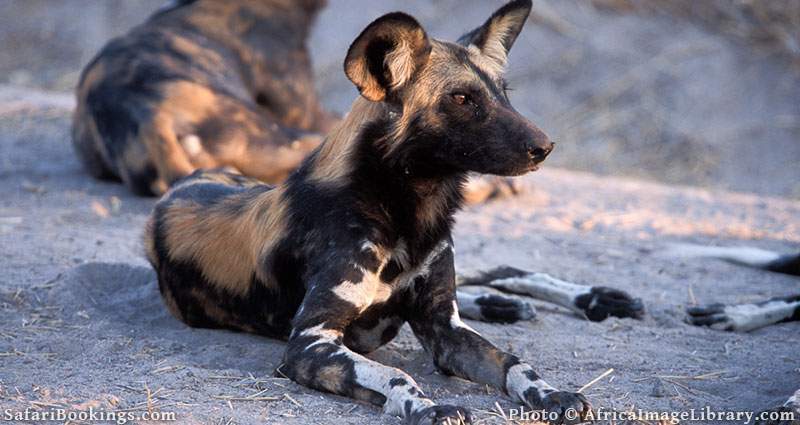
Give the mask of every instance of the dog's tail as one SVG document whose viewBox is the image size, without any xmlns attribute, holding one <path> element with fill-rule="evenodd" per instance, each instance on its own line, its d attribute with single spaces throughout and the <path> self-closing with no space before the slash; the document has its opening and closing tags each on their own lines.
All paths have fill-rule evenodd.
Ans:
<svg viewBox="0 0 800 425">
<path fill-rule="evenodd" d="M 796 276 L 800 276 L 800 254 L 783 254 L 758 248 L 741 246 L 737 247 L 720 247 L 689 244 L 672 244 L 666 252 L 667 255 L 679 257 L 698 258 L 714 258 L 742 265 Z"/>
</svg>

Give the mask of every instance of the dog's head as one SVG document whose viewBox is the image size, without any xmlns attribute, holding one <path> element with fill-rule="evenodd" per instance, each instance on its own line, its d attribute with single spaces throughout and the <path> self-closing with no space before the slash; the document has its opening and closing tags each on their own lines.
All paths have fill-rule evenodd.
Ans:
<svg viewBox="0 0 800 425">
<path fill-rule="evenodd" d="M 518 175 L 535 169 L 554 147 L 542 131 L 518 113 L 510 104 L 503 75 L 508 53 L 521 30 L 531 10 L 531 0 L 516 0 L 500 8 L 481 26 L 463 36 L 456 44 L 432 39 L 412 16 L 398 12 L 387 14 L 372 22 L 351 45 L 344 65 L 346 74 L 367 100 L 383 102 L 392 110 L 390 137 L 386 147 L 386 155 L 398 158 L 406 166 L 421 172 L 475 172 L 500 175 Z"/>
</svg>

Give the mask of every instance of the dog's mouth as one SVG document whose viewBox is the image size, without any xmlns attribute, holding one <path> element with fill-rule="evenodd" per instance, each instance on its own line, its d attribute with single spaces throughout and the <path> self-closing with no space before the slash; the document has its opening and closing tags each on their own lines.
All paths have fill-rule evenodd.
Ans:
<svg viewBox="0 0 800 425">
<path fill-rule="evenodd" d="M 545 160 L 547 155 L 543 156 L 545 157 L 537 158 L 532 158 L 528 163 L 525 169 L 525 172 L 533 172 L 539 170 L 539 169 L 541 165 Z"/>
<path fill-rule="evenodd" d="M 503 172 L 499 172 L 491 173 L 498 175 L 512 177 L 520 176 L 525 174 L 539 170 L 539 163 L 530 162 L 527 164 L 511 170 L 507 170 Z"/>
<path fill-rule="evenodd" d="M 543 161 L 530 161 L 524 168 L 523 174 L 524 173 L 533 172 L 538 171 Z"/>
</svg>

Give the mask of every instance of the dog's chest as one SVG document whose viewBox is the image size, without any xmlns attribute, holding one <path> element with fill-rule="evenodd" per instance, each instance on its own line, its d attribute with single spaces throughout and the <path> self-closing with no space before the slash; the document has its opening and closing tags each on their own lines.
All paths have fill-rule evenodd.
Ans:
<svg viewBox="0 0 800 425">
<path fill-rule="evenodd" d="M 385 304 L 394 296 L 403 294 L 417 278 L 425 277 L 429 274 L 432 265 L 450 246 L 449 242 L 443 241 L 437 244 L 423 256 L 422 261 L 412 262 L 405 244 L 402 240 L 389 251 L 369 242 L 364 242 L 362 249 L 375 256 L 377 267 L 368 267 L 362 264 L 356 265 L 360 273 L 360 278 L 357 282 L 346 280 L 332 290 L 339 298 L 348 302 L 353 305 L 362 313 L 372 306 Z"/>
</svg>

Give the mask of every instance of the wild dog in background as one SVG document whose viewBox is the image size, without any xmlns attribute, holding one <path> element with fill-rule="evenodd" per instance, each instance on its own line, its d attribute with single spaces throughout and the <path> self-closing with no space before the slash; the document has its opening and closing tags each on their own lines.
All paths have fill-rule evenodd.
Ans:
<svg viewBox="0 0 800 425">
<path fill-rule="evenodd" d="M 755 303 L 737 304 L 728 305 L 717 303 L 701 306 L 687 307 L 687 323 L 698 326 L 708 326 L 712 328 L 729 331 L 745 332 L 778 323 L 800 321 L 800 293 L 793 295 L 774 298 Z M 693 258 L 715 258 L 742 265 L 800 277 L 800 254 L 784 254 L 751 247 L 717 247 L 687 244 L 677 244 L 669 248 L 668 255 Z M 800 425 L 800 388 L 782 405 L 775 407 L 759 414 L 760 419 L 755 424 L 774 425 Z M 779 416 L 773 421 L 762 415 L 771 414 L 794 413 L 794 420 L 781 420 Z"/>
<path fill-rule="evenodd" d="M 323 138 L 317 134 L 327 132 L 337 120 L 322 108 L 314 89 L 313 77 L 306 40 L 315 16 L 325 4 L 325 0 L 181 0 L 157 12 L 141 25 L 108 43 L 83 71 L 77 91 L 77 109 L 74 115 L 72 134 L 73 144 L 86 169 L 97 178 L 119 180 L 138 195 L 162 195 L 174 181 L 200 168 L 227 167 L 270 184 L 282 181 Z M 518 188 L 510 180 L 485 179 L 472 181 L 468 199 L 473 202 L 480 202 L 491 196 L 516 192 Z"/>
<path fill-rule="evenodd" d="M 750 304 L 726 305 L 718 303 L 703 306 L 689 307 L 687 321 L 691 324 L 699 326 L 708 326 L 715 329 L 731 331 L 746 332 L 777 323 L 793 321 L 800 321 L 800 293 L 793 295 L 766 300 Z M 800 254 L 783 254 L 751 247 L 717 247 L 687 244 L 675 244 L 666 253 L 671 256 L 693 258 L 715 258 L 742 265 L 800 277 Z"/>
<path fill-rule="evenodd" d="M 390 341 L 406 321 L 442 372 L 494 386 L 527 407 L 559 413 L 569 423 L 589 410 L 590 405 L 582 394 L 558 390 L 544 381 L 528 364 L 491 344 L 461 320 L 457 307 L 452 235 L 453 216 L 463 202 L 463 185 L 469 172 L 520 175 L 536 169 L 554 147 L 544 133 L 512 109 L 504 89 L 503 72 L 508 52 L 523 26 L 532 6 L 530 0 L 516 0 L 499 9 L 487 22 L 455 43 L 431 39 L 413 17 L 396 11 L 372 22 L 352 44 L 345 59 L 345 73 L 362 93 L 345 119 L 284 183 L 274 188 L 229 172 L 200 172 L 178 183 L 157 203 L 145 233 L 149 260 L 157 272 L 160 290 L 170 311 L 191 326 L 232 329 L 289 340 L 279 371 L 297 382 L 310 387 L 383 405 L 387 413 L 404 417 L 410 424 L 430 424 L 453 420 L 470 421 L 470 412 L 462 407 L 434 404 L 407 373 L 361 356 Z"/>
<path fill-rule="evenodd" d="M 327 131 L 335 120 L 321 107 L 315 92 L 309 56 L 305 43 L 315 15 L 324 4 L 324 0 L 183 0 L 158 12 L 127 34 L 109 42 L 84 70 L 77 91 L 77 107 L 73 123 L 73 143 L 87 170 L 97 178 L 120 179 L 135 193 L 142 195 L 160 195 L 176 180 L 200 168 L 226 166 L 268 182 L 284 179 L 321 140 L 311 133 Z"/>
</svg>

